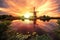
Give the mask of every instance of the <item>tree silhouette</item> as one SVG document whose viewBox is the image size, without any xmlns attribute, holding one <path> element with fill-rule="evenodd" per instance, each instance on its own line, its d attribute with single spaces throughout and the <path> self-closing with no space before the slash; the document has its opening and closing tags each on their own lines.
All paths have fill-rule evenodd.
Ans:
<svg viewBox="0 0 60 40">
<path fill-rule="evenodd" d="M 18 19 L 19 21 L 20 17 L 15 17 L 11 15 L 0 15 L 0 21 L 11 20 L 12 21 L 13 20 L 17 20 Z"/>
</svg>

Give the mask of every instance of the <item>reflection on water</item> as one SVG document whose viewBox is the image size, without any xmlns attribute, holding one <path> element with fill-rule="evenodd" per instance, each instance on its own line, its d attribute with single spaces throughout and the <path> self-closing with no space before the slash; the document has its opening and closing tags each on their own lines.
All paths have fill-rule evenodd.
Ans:
<svg viewBox="0 0 60 40">
<path fill-rule="evenodd" d="M 23 22 L 27 24 L 34 22 L 32 21 L 31 21 L 27 19 L 26 18 Z"/>
<path fill-rule="evenodd" d="M 11 26 L 13 27 L 11 28 L 20 32 L 22 31 L 23 32 L 27 32 L 25 31 L 30 32 L 28 31 L 33 32 L 34 31 L 33 22 L 34 21 L 24 20 L 26 21 L 19 20 L 16 20 L 12 21 L 12 22 Z M 38 28 L 42 29 L 44 31 L 49 32 L 57 28 L 58 26 L 57 22 L 56 24 L 57 20 L 50 20 L 49 22 L 45 22 L 38 20 L 36 22 L 36 28 Z M 29 22 L 30 22 L 30 23 L 29 24 Z M 38 30 L 39 29 L 37 29 L 37 30 Z"/>
</svg>

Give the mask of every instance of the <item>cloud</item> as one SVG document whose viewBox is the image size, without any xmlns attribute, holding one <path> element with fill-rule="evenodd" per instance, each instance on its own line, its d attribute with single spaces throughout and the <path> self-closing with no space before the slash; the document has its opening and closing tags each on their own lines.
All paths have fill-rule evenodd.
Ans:
<svg viewBox="0 0 60 40">
<path fill-rule="evenodd" d="M 56 0 L 56 1 L 58 4 L 58 10 L 60 13 L 60 0 Z"/>
<path fill-rule="evenodd" d="M 0 0 L 0 7 L 4 8 L 8 7 L 6 3 L 5 4 L 4 0 Z"/>
<path fill-rule="evenodd" d="M 17 16 L 20 14 L 21 15 L 21 14 L 24 14 L 25 12 L 27 12 L 28 9 L 29 12 L 33 10 L 33 6 L 35 6 L 37 11 L 39 11 L 39 13 L 37 15 L 39 16 L 39 15 L 45 15 L 45 12 L 47 16 L 50 13 L 50 14 L 54 14 L 54 13 L 60 13 L 59 10 L 60 7 L 58 6 L 59 5 L 59 2 L 58 2 L 59 0 L 0 0 L 1 2 L 0 5 L 4 7 L 8 7 L 3 10 L 0 11 L 7 12 L 8 14 L 12 14 L 13 15 L 13 14 L 16 14 Z M 6 11 L 4 11 L 5 9 Z M 59 14 L 57 14 L 58 16 Z M 8 10 L 10 10 L 8 11 Z M 17 14 L 19 14 L 17 15 Z M 57 2 L 58 2 L 58 3 Z M 51 15 L 50 16 L 51 16 Z"/>
</svg>

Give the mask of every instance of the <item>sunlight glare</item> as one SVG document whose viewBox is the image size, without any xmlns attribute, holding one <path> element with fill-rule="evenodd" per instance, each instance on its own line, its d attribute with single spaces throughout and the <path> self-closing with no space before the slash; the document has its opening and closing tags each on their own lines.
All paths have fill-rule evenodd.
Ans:
<svg viewBox="0 0 60 40">
<path fill-rule="evenodd" d="M 23 21 L 26 23 L 30 23 L 32 22 L 28 19 L 33 15 L 29 12 L 27 12 L 24 14 L 24 18 L 28 18 Z"/>
<path fill-rule="evenodd" d="M 26 12 L 28 13 L 24 14 L 25 19 L 26 18 L 30 18 L 31 14 L 30 16 L 30 13 Z"/>
</svg>

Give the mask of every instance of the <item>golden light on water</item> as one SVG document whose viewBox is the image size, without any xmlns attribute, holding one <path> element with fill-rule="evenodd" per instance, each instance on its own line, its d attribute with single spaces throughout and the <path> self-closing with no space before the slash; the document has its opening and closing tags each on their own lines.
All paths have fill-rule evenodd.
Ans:
<svg viewBox="0 0 60 40">
<path fill-rule="evenodd" d="M 32 22 L 31 21 L 27 19 L 25 19 L 24 22 L 28 24 Z"/>
</svg>

